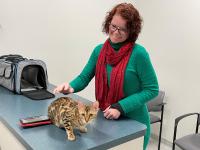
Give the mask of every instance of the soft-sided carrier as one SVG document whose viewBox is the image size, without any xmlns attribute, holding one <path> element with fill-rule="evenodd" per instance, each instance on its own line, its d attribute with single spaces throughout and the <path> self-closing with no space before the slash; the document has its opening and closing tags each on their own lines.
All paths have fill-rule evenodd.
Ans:
<svg viewBox="0 0 200 150">
<path fill-rule="evenodd" d="M 54 97 L 54 95 L 48 91 L 47 92 L 48 86 L 48 82 L 47 69 L 45 63 L 41 60 L 28 59 L 23 57 L 20 55 L 2 55 L 4 56 L 0 56 L 0 85 L 12 91 L 17 94 L 22 94 L 32 99 L 39 100 L 46 99 Z"/>
</svg>

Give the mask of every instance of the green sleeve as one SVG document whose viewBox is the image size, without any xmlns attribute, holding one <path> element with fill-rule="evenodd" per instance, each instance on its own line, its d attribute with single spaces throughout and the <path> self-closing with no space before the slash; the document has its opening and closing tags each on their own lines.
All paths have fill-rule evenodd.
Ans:
<svg viewBox="0 0 200 150">
<path fill-rule="evenodd" d="M 70 85 L 74 90 L 74 92 L 78 92 L 82 90 L 87 86 L 94 76 L 95 74 L 95 70 L 96 64 L 98 57 L 101 47 L 101 45 L 98 45 L 93 51 L 87 63 L 80 74 L 74 79 L 69 83 Z"/>
<path fill-rule="evenodd" d="M 125 114 L 135 110 L 142 106 L 147 102 L 153 98 L 158 95 L 158 90 L 159 90 L 157 78 L 153 67 L 148 54 L 145 49 L 144 51 L 139 51 L 136 55 L 135 57 L 137 74 L 139 78 L 139 80 L 141 84 L 141 89 L 140 91 L 129 96 L 119 101 L 119 103 L 121 106 Z"/>
</svg>

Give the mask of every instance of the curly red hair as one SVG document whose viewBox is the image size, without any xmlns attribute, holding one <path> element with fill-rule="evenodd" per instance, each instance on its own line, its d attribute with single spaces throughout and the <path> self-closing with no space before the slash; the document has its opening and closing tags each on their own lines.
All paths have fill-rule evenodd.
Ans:
<svg viewBox="0 0 200 150">
<path fill-rule="evenodd" d="M 115 14 L 119 15 L 127 21 L 127 27 L 129 34 L 129 38 L 128 36 L 127 41 L 134 42 L 137 40 L 138 36 L 141 31 L 142 25 L 142 20 L 138 11 L 132 4 L 128 3 L 122 3 L 117 5 L 112 9 L 112 10 L 108 12 L 103 23 L 103 29 L 102 31 L 107 34 L 109 33 L 109 25 L 112 20 L 112 19 Z"/>
</svg>

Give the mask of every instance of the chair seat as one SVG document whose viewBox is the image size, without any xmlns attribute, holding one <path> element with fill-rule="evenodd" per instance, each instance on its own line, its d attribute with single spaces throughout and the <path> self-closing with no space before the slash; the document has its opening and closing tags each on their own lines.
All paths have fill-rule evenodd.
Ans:
<svg viewBox="0 0 200 150">
<path fill-rule="evenodd" d="M 159 117 L 152 114 L 150 114 L 150 122 L 151 124 L 154 123 L 162 121 L 161 120 Z"/>
<path fill-rule="evenodd" d="M 193 135 L 188 135 L 176 140 L 175 141 L 176 145 L 183 149 L 184 150 L 200 150 L 200 134 L 191 134 Z"/>
</svg>

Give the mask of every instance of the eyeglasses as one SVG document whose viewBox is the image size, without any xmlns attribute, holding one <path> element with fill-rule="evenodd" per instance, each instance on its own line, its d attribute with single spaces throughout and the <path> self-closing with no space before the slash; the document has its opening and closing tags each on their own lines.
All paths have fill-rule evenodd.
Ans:
<svg viewBox="0 0 200 150">
<path fill-rule="evenodd" d="M 121 35 L 126 35 L 128 31 L 127 29 L 119 27 L 111 23 L 109 25 L 109 29 L 113 32 L 115 32 L 117 29 L 119 33 Z"/>
</svg>

